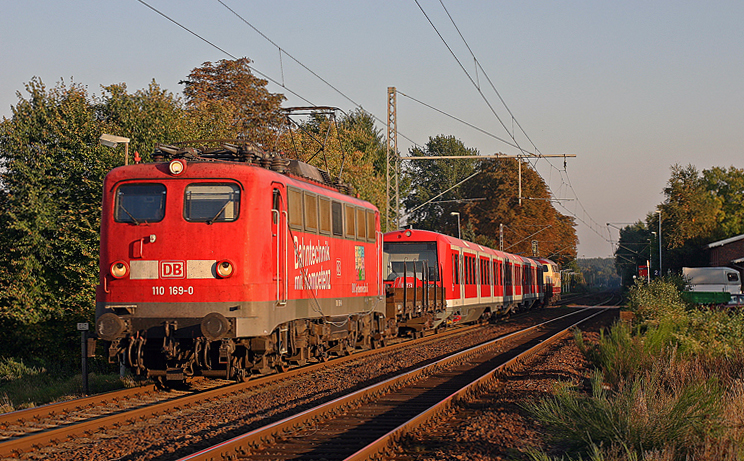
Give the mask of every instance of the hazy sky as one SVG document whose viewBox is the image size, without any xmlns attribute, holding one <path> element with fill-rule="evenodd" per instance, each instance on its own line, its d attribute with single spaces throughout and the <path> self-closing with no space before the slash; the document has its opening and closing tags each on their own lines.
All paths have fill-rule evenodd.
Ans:
<svg viewBox="0 0 744 461">
<path fill-rule="evenodd" d="M 245 22 L 216 0 L 147 0 L 148 4 L 223 50 L 222 52 L 135 0 L 22 1 L 0 0 L 0 116 L 9 117 L 19 91 L 25 95 L 24 84 L 37 75 L 50 88 L 61 80 L 86 85 L 91 93 L 100 94 L 100 86 L 124 81 L 132 93 L 153 81 L 180 95 L 179 81 L 202 62 L 246 56 L 254 61 L 254 68 L 286 86 L 269 84 L 270 91 L 286 94 L 286 106 L 308 105 L 287 88 L 314 104 L 336 106 L 348 112 L 357 104 L 385 121 L 387 87 L 395 86 L 398 91 L 487 131 L 490 137 L 399 94 L 398 103 L 399 149 L 404 153 L 412 146 L 406 137 L 421 145 L 437 134 L 453 135 L 483 154 L 520 152 L 494 137 L 509 140 L 512 132 L 523 150 L 545 154 L 572 153 L 578 157 L 566 160 L 537 161 L 537 168 L 560 200 L 559 211 L 578 217 L 579 257 L 611 256 L 618 227 L 642 219 L 660 203 L 672 163 L 693 164 L 701 170 L 713 166 L 744 166 L 744 2 L 738 1 L 562 1 L 442 1 L 481 66 L 476 72 L 475 61 L 438 0 L 417 0 L 446 42 L 446 46 L 415 1 L 225 1 Z M 245 24 L 249 22 L 289 54 L 339 90 L 343 96 L 319 80 Z M 486 78 L 492 82 L 513 115 L 506 110 Z M 465 71 L 446 48 L 451 47 Z"/>
</svg>

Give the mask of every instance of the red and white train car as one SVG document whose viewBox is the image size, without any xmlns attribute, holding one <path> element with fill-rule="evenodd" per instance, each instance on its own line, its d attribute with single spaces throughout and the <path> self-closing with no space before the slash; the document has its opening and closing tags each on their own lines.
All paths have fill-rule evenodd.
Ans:
<svg viewBox="0 0 744 461">
<path fill-rule="evenodd" d="M 443 290 L 447 309 L 438 314 L 434 327 L 445 321 L 471 322 L 497 314 L 504 314 L 522 308 L 529 308 L 545 301 L 543 285 L 543 266 L 532 259 L 499 251 L 453 237 L 431 231 L 408 229 L 385 234 L 383 264 L 386 284 L 394 285 L 396 280 L 403 276 L 404 270 L 413 276 L 413 267 L 417 267 L 415 277 L 420 280 L 425 278 Z M 423 273 L 423 266 L 428 273 Z"/>
<path fill-rule="evenodd" d="M 331 188 L 318 169 L 296 161 L 278 160 L 271 162 L 239 146 L 232 145 L 207 151 L 163 148 L 155 153 L 160 162 L 117 167 L 105 178 L 101 228 L 100 283 L 97 290 L 96 329 L 98 337 L 108 342 L 111 361 L 117 357 L 137 374 L 164 380 L 179 380 L 195 375 L 237 378 L 348 351 L 353 347 L 371 346 L 383 336 L 396 333 L 394 323 L 386 322 L 381 273 L 382 249 L 378 210 L 371 204 Z M 176 158 L 168 162 L 169 151 Z"/>
</svg>

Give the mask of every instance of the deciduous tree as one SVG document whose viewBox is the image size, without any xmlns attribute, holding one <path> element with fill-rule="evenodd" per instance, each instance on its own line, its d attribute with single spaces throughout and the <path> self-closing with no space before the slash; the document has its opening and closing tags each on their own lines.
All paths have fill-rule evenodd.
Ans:
<svg viewBox="0 0 744 461">
<path fill-rule="evenodd" d="M 271 93 L 265 88 L 268 82 L 253 75 L 250 68 L 251 59 L 241 58 L 234 60 L 221 60 L 216 63 L 207 62 L 192 70 L 184 84 L 184 92 L 187 107 L 204 115 L 212 111 L 232 114 L 232 137 L 243 137 L 262 146 L 267 150 L 275 150 L 278 136 L 283 132 L 287 120 L 280 104 L 286 99 L 282 94 Z"/>
</svg>

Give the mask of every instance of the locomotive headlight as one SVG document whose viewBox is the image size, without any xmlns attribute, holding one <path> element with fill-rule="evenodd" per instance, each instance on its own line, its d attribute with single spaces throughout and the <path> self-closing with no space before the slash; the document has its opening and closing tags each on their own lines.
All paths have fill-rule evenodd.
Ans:
<svg viewBox="0 0 744 461">
<path fill-rule="evenodd" d="M 122 261 L 116 261 L 111 265 L 110 272 L 112 276 L 116 278 L 120 278 L 124 277 L 128 274 L 129 270 L 127 264 Z"/>
<path fill-rule="evenodd" d="M 228 278 L 233 274 L 234 270 L 233 264 L 228 260 L 218 261 L 216 269 L 217 275 L 221 278 Z"/>
<path fill-rule="evenodd" d="M 182 173 L 185 169 L 185 163 L 181 160 L 176 159 L 176 160 L 171 161 L 169 165 L 169 169 L 170 173 L 174 175 L 178 175 Z"/>
</svg>

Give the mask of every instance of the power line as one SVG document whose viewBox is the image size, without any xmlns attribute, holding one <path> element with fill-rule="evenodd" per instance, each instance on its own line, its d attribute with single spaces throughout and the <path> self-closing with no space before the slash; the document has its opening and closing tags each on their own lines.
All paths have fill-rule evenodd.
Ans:
<svg viewBox="0 0 744 461">
<path fill-rule="evenodd" d="M 238 58 L 205 38 L 186 27 L 150 5 L 143 0 L 137 0 L 142 4 L 171 22 L 218 50 L 235 60 L 239 59 Z M 250 69 L 275 84 L 283 88 L 295 96 L 309 104 L 315 106 L 315 104 L 301 96 L 284 85 L 278 82 L 267 75 L 261 72 L 253 66 L 249 66 Z"/>
<path fill-rule="evenodd" d="M 414 0 L 417 5 L 429 23 L 443 42 L 450 53 L 484 100 L 494 115 L 522 153 L 526 153 L 519 145 L 514 134 L 508 129 L 503 121 L 498 115 L 489 101 L 481 89 L 479 82 L 476 82 L 467 70 L 422 7 L 418 0 Z M 476 65 L 476 73 L 480 68 L 487 80 L 516 125 L 520 128 L 521 131 L 535 149 L 536 154 L 531 154 L 539 159 L 544 158 L 529 136 L 517 120 L 501 95 L 495 87 L 470 47 L 442 0 L 440 0 L 440 3 L 471 55 Z M 587 227 L 598 236 L 606 241 L 611 241 L 596 229 L 601 228 L 600 224 L 595 221 L 589 214 L 573 188 L 570 179 L 566 170 L 561 170 L 557 168 L 549 161 L 547 161 L 548 165 L 559 172 L 562 184 L 567 185 L 575 198 L 583 213 L 592 222 L 587 222 L 574 211 L 573 212 L 561 204 L 559 205 L 564 209 L 572 216 Z M 537 158 L 533 164 L 528 157 L 527 159 L 537 172 Z M 546 182 L 548 188 L 551 194 L 555 196 L 551 189 L 550 184 Z M 566 179 L 562 176 L 566 173 Z"/>
</svg>

